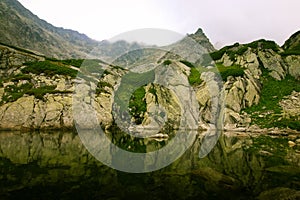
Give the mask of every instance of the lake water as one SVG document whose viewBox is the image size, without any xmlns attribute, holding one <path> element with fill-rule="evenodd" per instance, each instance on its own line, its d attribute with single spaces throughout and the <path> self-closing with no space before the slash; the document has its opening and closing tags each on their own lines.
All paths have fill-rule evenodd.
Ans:
<svg viewBox="0 0 300 200">
<path fill-rule="evenodd" d="M 49 132 L 0 132 L 0 199 L 108 199 L 112 200 L 123 199 L 231 199 L 300 199 L 300 145 L 290 147 L 288 141 L 298 139 L 300 135 L 280 136 L 256 135 L 250 135 L 246 133 L 222 133 L 217 142 L 207 156 L 199 157 L 199 152 L 205 143 L 203 133 L 199 132 L 190 146 L 181 157 L 168 166 L 153 172 L 143 173 L 126 173 L 111 168 L 101 163 L 88 152 L 75 131 Z M 128 151 L 139 152 L 155 151 L 169 144 L 172 139 L 159 141 L 152 139 L 135 139 L 117 134 L 107 133 L 108 137 L 117 145 Z"/>
</svg>

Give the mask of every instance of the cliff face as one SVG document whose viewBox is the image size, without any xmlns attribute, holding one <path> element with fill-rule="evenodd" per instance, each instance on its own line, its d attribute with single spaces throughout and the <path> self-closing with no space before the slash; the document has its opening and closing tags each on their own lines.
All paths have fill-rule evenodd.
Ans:
<svg viewBox="0 0 300 200">
<path fill-rule="evenodd" d="M 125 129 L 156 128 L 162 128 L 166 130 L 182 126 L 194 129 L 198 127 L 203 128 L 247 129 L 257 127 L 273 127 L 299 129 L 299 99 L 300 59 L 299 55 L 289 53 L 272 42 L 260 40 L 250 44 L 242 45 L 236 44 L 214 52 L 210 53 L 210 60 L 200 59 L 203 64 L 193 64 L 167 54 L 157 58 L 156 71 L 146 72 L 154 66 L 146 66 L 142 74 L 132 73 L 127 69 L 106 64 L 101 61 L 93 60 L 86 61 L 91 63 L 90 72 L 85 72 L 85 68 L 79 68 L 83 60 L 49 60 L 37 54 L 30 52 L 5 46 L 0 46 L 1 51 L 0 72 L 3 77 L 1 81 L 0 96 L 1 103 L 0 110 L 0 129 L 47 129 L 74 128 L 74 112 L 81 111 L 91 111 L 96 113 L 97 123 L 104 127 L 109 127 L 118 120 Z M 86 128 L 90 128 L 94 119 L 89 119 L 84 115 L 75 120 Z M 79 108 L 73 109 L 74 101 L 80 101 Z M 132 86 L 133 82 L 138 83 L 138 87 Z M 83 76 L 77 75 L 78 71 Z"/>
</svg>

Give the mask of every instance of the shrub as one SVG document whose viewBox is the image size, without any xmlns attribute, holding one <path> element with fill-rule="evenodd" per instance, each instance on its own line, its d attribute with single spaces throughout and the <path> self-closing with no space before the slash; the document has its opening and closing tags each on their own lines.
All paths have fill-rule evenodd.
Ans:
<svg viewBox="0 0 300 200">
<path fill-rule="evenodd" d="M 19 74 L 17 75 L 11 79 L 13 82 L 18 82 L 20 80 L 31 80 L 32 78 L 32 76 L 27 74 Z"/>
<path fill-rule="evenodd" d="M 200 78 L 201 73 L 200 72 L 193 64 L 185 60 L 181 60 L 180 62 L 184 64 L 189 67 L 190 67 L 190 76 L 189 74 L 188 80 L 190 84 L 190 85 L 194 86 L 199 85 L 203 82 L 202 81 Z"/>
<path fill-rule="evenodd" d="M 271 41 L 262 39 L 260 40 L 259 40 L 252 42 L 248 44 L 245 44 L 245 46 L 255 49 L 259 48 L 264 49 L 271 49 L 276 52 L 279 51 L 279 47 L 278 46 L 274 41 Z"/>
<path fill-rule="evenodd" d="M 63 66 L 65 65 L 60 65 L 57 63 L 46 60 L 46 61 L 33 62 L 29 63 L 25 63 L 26 67 L 21 70 L 24 73 L 31 73 L 39 75 L 39 74 L 43 73 L 48 76 L 53 76 L 57 74 L 60 75 L 65 75 L 73 77 L 73 78 L 76 77 L 77 73 L 77 71 L 69 67 Z"/>
<path fill-rule="evenodd" d="M 196 67 L 191 63 L 185 60 L 181 60 L 180 62 L 187 66 L 191 68 L 192 68 Z"/>
<path fill-rule="evenodd" d="M 230 76 L 236 77 L 243 76 L 244 74 L 244 69 L 237 65 L 230 66 L 226 67 L 224 65 L 220 64 L 216 64 L 218 70 L 221 76 L 223 81 L 227 81 L 227 78 Z"/>
<path fill-rule="evenodd" d="M 44 95 L 48 93 L 55 93 L 59 92 L 55 90 L 56 86 L 41 86 L 43 87 L 36 88 L 30 89 L 32 90 L 25 91 L 25 94 L 32 95 L 36 96 L 34 97 L 42 100 L 43 100 Z"/>
<path fill-rule="evenodd" d="M 99 81 L 97 85 L 96 92 L 94 93 L 99 94 L 103 92 L 103 93 L 107 93 L 109 92 L 105 90 L 105 87 L 108 87 L 113 88 L 113 87 L 110 83 L 101 81 Z"/>
<path fill-rule="evenodd" d="M 82 64 L 84 60 L 82 59 L 68 59 L 66 60 L 62 60 L 61 62 L 66 65 L 70 65 L 75 67 L 80 68 L 80 67 Z"/>
<path fill-rule="evenodd" d="M 193 67 L 192 69 L 191 67 L 191 72 L 189 77 L 188 78 L 190 85 L 195 86 L 195 85 L 199 85 L 203 82 L 202 81 L 200 78 L 200 73 L 197 69 Z"/>
<path fill-rule="evenodd" d="M 171 64 L 173 62 L 170 60 L 166 60 L 163 62 L 163 66 L 164 64 L 166 66 Z"/>
</svg>

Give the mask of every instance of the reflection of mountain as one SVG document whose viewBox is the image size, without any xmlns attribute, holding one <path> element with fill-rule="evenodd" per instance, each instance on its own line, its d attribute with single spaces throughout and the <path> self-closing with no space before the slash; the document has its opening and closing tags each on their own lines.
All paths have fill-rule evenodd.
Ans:
<svg viewBox="0 0 300 200">
<path fill-rule="evenodd" d="M 32 133 L 2 132 L 0 136 L 0 163 L 1 169 L 0 186 L 0 199 L 30 198 L 43 199 L 52 199 L 58 197 L 66 199 L 74 198 L 113 199 L 124 199 L 129 197 L 147 199 L 200 199 L 249 199 L 300 199 L 299 189 L 300 180 L 299 162 L 300 156 L 295 149 L 289 148 L 287 138 L 263 136 L 250 137 L 249 135 L 240 133 L 227 133 L 221 137 L 213 151 L 205 158 L 199 159 L 198 154 L 200 147 L 200 143 L 196 142 L 181 158 L 169 166 L 156 172 L 141 174 L 128 174 L 111 169 L 103 165 L 92 157 L 85 149 L 78 136 L 70 132 Z M 127 140 L 123 137 L 116 137 L 112 136 L 116 145 L 126 148 L 130 146 L 136 150 L 140 149 L 153 151 L 162 146 L 153 146 L 152 142 L 142 142 L 142 140 Z M 201 141 L 201 137 L 196 140 Z"/>
</svg>

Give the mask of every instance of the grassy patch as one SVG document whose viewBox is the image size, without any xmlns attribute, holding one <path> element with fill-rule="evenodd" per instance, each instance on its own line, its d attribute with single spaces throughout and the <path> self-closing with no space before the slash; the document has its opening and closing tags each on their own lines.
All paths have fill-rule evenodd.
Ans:
<svg viewBox="0 0 300 200">
<path fill-rule="evenodd" d="M 43 100 L 45 94 L 49 93 L 49 94 L 53 93 L 57 93 L 61 91 L 55 91 L 56 86 L 44 86 L 37 88 L 33 88 L 27 91 L 25 91 L 25 94 L 32 95 L 36 96 L 35 97 L 35 98 Z"/>
<path fill-rule="evenodd" d="M 25 63 L 26 67 L 22 69 L 22 72 L 26 74 L 31 73 L 36 74 L 38 75 L 43 73 L 47 76 L 53 76 L 57 74 L 60 75 L 64 75 L 74 77 L 72 78 L 76 77 L 77 73 L 77 71 L 60 63 L 55 62 L 47 60 L 45 61 L 33 62 L 29 63 Z"/>
<path fill-rule="evenodd" d="M 11 79 L 11 81 L 16 82 L 18 82 L 20 80 L 31 80 L 32 78 L 32 76 L 28 74 L 19 74 L 15 76 Z"/>
<path fill-rule="evenodd" d="M 172 62 L 171 60 L 165 60 L 163 63 L 163 65 L 167 66 L 173 63 Z"/>
<path fill-rule="evenodd" d="M 20 98 L 28 91 L 32 89 L 33 85 L 34 84 L 28 83 L 27 83 L 20 86 L 12 85 L 8 85 L 10 86 L 5 87 L 4 92 L 5 92 L 2 98 L 2 100 L 1 104 L 8 102 L 13 102 Z"/>
<path fill-rule="evenodd" d="M 105 93 L 110 93 L 104 88 L 106 87 L 113 88 L 113 87 L 110 83 L 102 81 L 99 81 L 97 85 L 96 92 L 96 94 Z"/>
<path fill-rule="evenodd" d="M 200 74 L 201 75 L 199 71 L 195 68 L 191 68 L 191 72 L 188 78 L 190 85 L 194 86 L 199 85 L 203 82 L 200 78 Z"/>
<path fill-rule="evenodd" d="M 131 115 L 132 116 L 134 117 L 136 124 L 141 124 L 144 118 L 143 116 L 146 111 L 147 107 L 145 96 L 146 92 L 144 87 L 141 87 L 136 90 L 135 90 L 130 99 L 129 104 L 129 111 Z"/>
<path fill-rule="evenodd" d="M 43 100 L 45 94 L 67 93 L 71 93 L 68 91 L 61 91 L 55 90 L 56 86 L 52 85 L 53 86 L 44 86 L 36 88 L 34 88 L 32 83 L 28 83 L 18 86 L 14 85 L 10 85 L 6 87 L 5 86 L 4 92 L 5 92 L 0 103 L 0 105 L 1 105 L 8 102 L 13 102 L 24 96 L 26 94 L 35 96 L 35 98 Z"/>
<path fill-rule="evenodd" d="M 61 62 L 66 65 L 70 65 L 75 67 L 80 68 L 80 67 L 84 61 L 84 59 L 68 59 L 66 60 L 62 60 Z"/>
<path fill-rule="evenodd" d="M 190 67 L 191 71 L 190 75 L 188 78 L 190 84 L 194 86 L 196 85 L 200 85 L 202 82 L 202 80 L 200 78 L 201 73 L 210 71 L 216 73 L 220 73 L 221 76 L 223 81 L 227 81 L 227 77 L 231 76 L 236 77 L 245 75 L 244 74 L 244 69 L 240 67 L 242 66 L 236 65 L 226 67 L 220 63 L 217 63 L 215 68 L 209 69 L 208 69 L 204 67 L 197 67 L 197 69 L 194 65 L 187 61 L 179 61 L 182 63 L 189 67 Z"/>
<path fill-rule="evenodd" d="M 128 109 L 128 105 L 132 111 L 130 112 L 133 117 L 136 117 L 137 120 L 136 123 L 141 123 L 143 119 L 142 118 L 138 119 L 139 118 L 141 113 L 145 111 L 145 104 L 144 104 L 142 99 L 144 94 L 144 86 L 148 84 L 153 82 L 155 77 L 154 71 L 148 71 L 150 72 L 142 73 L 142 74 L 130 72 L 124 75 L 122 78 L 121 84 L 118 89 L 115 93 L 115 104 L 119 105 L 120 111 L 121 112 L 123 112 Z M 128 104 L 129 101 L 129 106 Z"/>
<path fill-rule="evenodd" d="M 180 62 L 187 66 L 191 68 L 195 68 L 195 66 L 191 63 L 190 62 L 185 60 L 181 60 Z"/>
<path fill-rule="evenodd" d="M 200 72 L 193 64 L 187 61 L 183 60 L 179 61 L 190 68 L 190 74 L 188 78 L 188 80 L 190 84 L 190 85 L 194 86 L 199 85 L 203 82 L 202 81 L 200 78 L 201 73 Z"/>
<path fill-rule="evenodd" d="M 284 128 L 289 127 L 295 129 L 299 129 L 299 122 L 294 119 L 281 119 L 281 113 L 282 111 L 279 102 L 283 97 L 289 95 L 294 91 L 300 92 L 300 81 L 288 75 L 285 79 L 279 81 L 269 76 L 262 76 L 263 83 L 263 87 L 262 89 L 260 101 L 258 105 L 253 105 L 252 107 L 244 109 L 247 113 L 251 114 L 252 118 L 252 123 L 257 124 L 262 127 L 270 128 L 271 127 L 279 127 Z"/>
<path fill-rule="evenodd" d="M 223 81 L 226 81 L 229 76 L 236 77 L 243 76 L 244 74 L 244 69 L 237 65 L 229 66 L 227 67 L 221 64 L 216 64 L 218 70 L 221 76 Z"/>
<path fill-rule="evenodd" d="M 227 54 L 232 61 L 236 61 L 235 60 L 236 55 L 242 55 L 249 49 L 247 48 L 258 49 L 271 49 L 276 52 L 277 52 L 280 50 L 278 45 L 273 41 L 266 40 L 262 39 L 263 40 L 258 40 L 247 44 L 243 44 L 235 43 L 234 45 L 223 47 L 223 48 L 219 50 L 203 56 L 203 60 L 202 65 L 207 65 L 210 59 L 210 58 L 215 61 L 220 60 L 225 53 L 227 53 Z"/>
<path fill-rule="evenodd" d="M 245 45 L 246 46 L 251 48 L 254 49 L 260 48 L 261 49 L 271 49 L 276 52 L 280 51 L 279 50 L 279 46 L 273 41 L 262 39 L 260 40 L 258 40 Z"/>
</svg>

